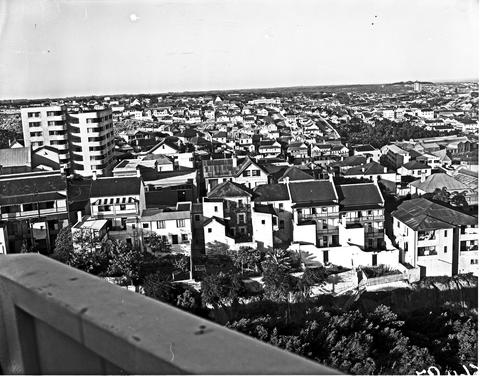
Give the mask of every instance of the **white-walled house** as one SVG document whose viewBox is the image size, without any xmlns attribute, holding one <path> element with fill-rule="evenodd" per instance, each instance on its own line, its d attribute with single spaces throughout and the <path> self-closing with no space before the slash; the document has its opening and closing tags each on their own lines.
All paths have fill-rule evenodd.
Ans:
<svg viewBox="0 0 480 376">
<path fill-rule="evenodd" d="M 478 275 L 478 227 L 476 218 L 432 202 L 423 198 L 404 201 L 392 214 L 393 220 L 393 234 L 401 252 L 402 261 L 415 267 L 419 266 L 423 276 L 438 276 L 442 275 L 451 276 L 460 273 L 473 272 Z"/>
<path fill-rule="evenodd" d="M 147 209 L 142 212 L 138 226 L 142 234 L 143 243 L 148 247 L 148 237 L 153 233 L 161 237 L 170 244 L 173 251 L 190 254 L 192 241 L 191 202 L 178 202 L 175 210 L 153 209 Z"/>
</svg>

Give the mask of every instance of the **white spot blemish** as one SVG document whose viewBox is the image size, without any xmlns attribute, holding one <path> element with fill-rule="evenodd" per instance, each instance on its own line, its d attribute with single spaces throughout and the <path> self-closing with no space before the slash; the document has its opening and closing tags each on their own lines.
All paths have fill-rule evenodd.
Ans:
<svg viewBox="0 0 480 376">
<path fill-rule="evenodd" d="M 139 20 L 140 19 L 136 14 L 132 13 L 129 17 L 131 22 L 135 22 Z"/>
</svg>

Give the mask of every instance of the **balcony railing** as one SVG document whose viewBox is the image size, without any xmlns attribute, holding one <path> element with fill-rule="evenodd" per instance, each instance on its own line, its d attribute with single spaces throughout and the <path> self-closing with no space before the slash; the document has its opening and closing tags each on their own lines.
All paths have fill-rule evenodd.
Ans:
<svg viewBox="0 0 480 376">
<path fill-rule="evenodd" d="M 3 373 L 10 374 L 229 374 L 334 374 L 338 372 L 306 359 L 302 358 L 173 307 L 119 287 L 94 276 L 66 266 L 40 254 L 0 255 L 0 366 Z"/>
</svg>

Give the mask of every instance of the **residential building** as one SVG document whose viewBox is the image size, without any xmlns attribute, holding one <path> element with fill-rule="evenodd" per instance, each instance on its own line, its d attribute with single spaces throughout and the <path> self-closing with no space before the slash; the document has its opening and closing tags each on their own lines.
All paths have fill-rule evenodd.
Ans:
<svg viewBox="0 0 480 376">
<path fill-rule="evenodd" d="M 89 112 L 79 112 L 77 113 L 69 112 L 67 118 L 70 148 L 71 166 L 71 173 L 85 177 L 105 175 L 109 175 L 114 164 L 113 152 L 114 148 L 114 141 L 112 117 L 112 113 L 111 109 Z"/>
<path fill-rule="evenodd" d="M 66 108 L 63 106 L 46 106 L 44 107 L 30 107 L 21 109 L 21 114 L 24 142 L 24 146 L 35 150 L 43 146 L 51 146 L 56 148 L 60 154 L 60 162 L 66 168 L 70 159 L 69 152 L 67 117 Z"/>
<path fill-rule="evenodd" d="M 393 234 L 401 252 L 402 262 L 407 263 L 415 267 L 420 266 L 422 276 L 438 276 L 443 275 L 450 276 L 462 273 L 472 272 L 478 275 L 478 222 L 476 218 L 455 210 L 432 202 L 423 198 L 404 201 L 392 214 L 393 220 Z"/>
<path fill-rule="evenodd" d="M 36 250 L 42 253 L 52 253 L 56 236 L 60 229 L 68 225 L 67 188 L 65 177 L 59 172 L 32 172 L 0 176 L 0 228 L 3 228 L 6 253 L 19 253 L 22 247 Z"/>
</svg>

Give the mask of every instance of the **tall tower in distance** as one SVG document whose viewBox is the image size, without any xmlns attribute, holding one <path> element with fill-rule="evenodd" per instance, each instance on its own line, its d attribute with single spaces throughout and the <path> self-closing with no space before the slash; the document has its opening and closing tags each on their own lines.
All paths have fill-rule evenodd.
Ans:
<svg viewBox="0 0 480 376">
<path fill-rule="evenodd" d="M 67 119 L 70 149 L 71 163 L 71 173 L 85 177 L 107 175 L 110 173 L 114 163 L 113 155 L 114 149 L 114 139 L 112 115 L 112 110 L 108 108 L 103 110 L 83 112 L 72 112 L 68 111 Z"/>
<path fill-rule="evenodd" d="M 416 81 L 417 82 L 414 82 L 413 88 L 415 92 L 421 92 L 422 88 L 422 86 L 420 82 Z"/>
</svg>

